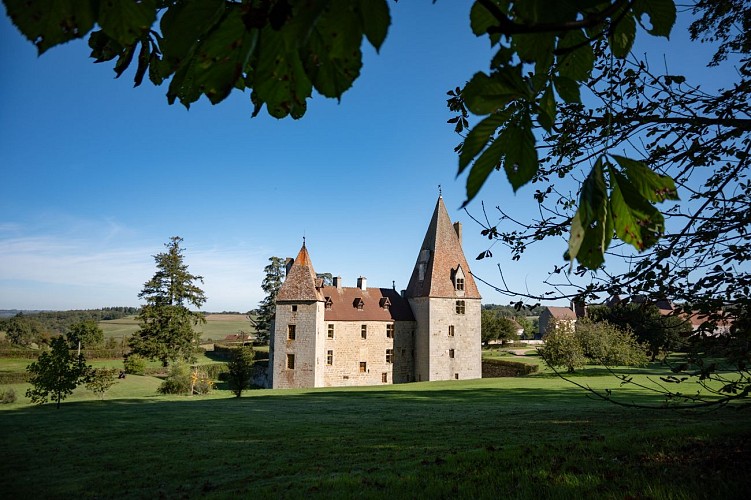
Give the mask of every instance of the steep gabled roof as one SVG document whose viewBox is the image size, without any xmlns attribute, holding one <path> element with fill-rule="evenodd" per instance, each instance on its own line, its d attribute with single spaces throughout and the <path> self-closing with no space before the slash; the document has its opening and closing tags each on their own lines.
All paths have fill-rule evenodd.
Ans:
<svg viewBox="0 0 751 500">
<path fill-rule="evenodd" d="M 449 298 L 459 297 L 477 299 L 481 298 L 462 249 L 461 243 L 444 204 L 443 199 L 439 196 L 437 203 L 413 271 L 407 290 L 407 297 L 426 297 Z M 465 275 L 464 294 L 457 294 L 453 279 L 453 274 L 460 265 Z"/>
<path fill-rule="evenodd" d="M 304 242 L 303 245 L 292 265 L 288 273 L 284 282 L 280 288 L 276 300 L 279 301 L 313 301 L 324 300 L 316 286 L 316 275 Z"/>
</svg>

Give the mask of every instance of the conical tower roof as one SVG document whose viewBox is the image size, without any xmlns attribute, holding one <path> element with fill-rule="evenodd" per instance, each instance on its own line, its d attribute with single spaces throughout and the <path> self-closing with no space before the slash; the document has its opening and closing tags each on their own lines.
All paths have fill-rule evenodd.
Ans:
<svg viewBox="0 0 751 500">
<path fill-rule="evenodd" d="M 481 297 L 463 252 L 460 240 L 447 212 L 443 199 L 439 196 L 436 206 L 415 265 L 406 293 L 408 297 L 425 297 L 448 298 L 460 297 L 477 299 Z M 454 275 L 460 267 L 464 275 L 465 283 L 463 296 L 457 293 L 454 282 Z"/>
<path fill-rule="evenodd" d="M 324 300 L 316 286 L 316 274 L 313 268 L 312 263 L 304 242 L 303 245 L 287 274 L 286 278 L 279 290 L 276 301 L 311 301 Z"/>
</svg>

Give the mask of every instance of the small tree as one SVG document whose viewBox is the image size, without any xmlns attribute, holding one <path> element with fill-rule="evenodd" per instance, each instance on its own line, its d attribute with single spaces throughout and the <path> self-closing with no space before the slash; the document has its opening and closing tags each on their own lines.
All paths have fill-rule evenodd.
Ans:
<svg viewBox="0 0 751 500">
<path fill-rule="evenodd" d="M 568 323 L 554 322 L 548 329 L 543 338 L 545 342 L 544 346 L 538 350 L 543 360 L 550 366 L 562 366 L 566 368 L 569 373 L 573 373 L 575 369 L 586 364 L 587 359 L 584 354 L 584 351 L 573 327 L 570 327 Z"/>
<path fill-rule="evenodd" d="M 232 358 L 228 363 L 229 373 L 229 377 L 228 381 L 230 388 L 237 397 L 241 397 L 243 390 L 249 386 L 252 373 L 255 354 L 251 347 L 244 347 L 234 350 Z"/>
<path fill-rule="evenodd" d="M 483 342 L 487 342 L 491 340 L 514 340 L 518 339 L 517 330 L 518 325 L 510 318 L 504 317 L 494 310 L 484 309 L 481 312 L 481 337 Z"/>
<path fill-rule="evenodd" d="M 95 321 L 89 320 L 76 323 L 70 326 L 66 335 L 71 347 L 75 349 L 90 348 L 100 346 L 104 341 L 104 332 Z"/>
<path fill-rule="evenodd" d="M 94 393 L 102 400 L 104 399 L 106 393 L 116 382 L 116 374 L 118 370 L 114 368 L 97 368 L 89 371 L 85 387 Z"/>
<path fill-rule="evenodd" d="M 140 375 L 144 375 L 146 367 L 146 363 L 144 359 L 137 354 L 131 353 L 125 357 L 123 362 L 124 368 L 125 373 L 129 374 Z"/>
<path fill-rule="evenodd" d="M 188 310 L 189 305 L 199 308 L 207 301 L 203 290 L 194 283 L 203 281 L 203 277 L 189 274 L 188 267 L 184 262 L 182 251 L 179 245 L 183 240 L 179 237 L 172 237 L 166 245 L 167 251 L 154 256 L 158 271 L 144 286 L 138 296 L 148 302 L 141 309 L 139 316 L 140 328 L 134 333 L 129 342 L 132 352 L 149 359 L 159 359 L 165 367 L 169 361 L 183 360 L 190 361 L 194 359 L 194 353 L 198 335 L 193 328 L 196 324 L 205 322 L 204 314 Z"/>
<path fill-rule="evenodd" d="M 26 396 L 30 398 L 32 403 L 43 404 L 51 397 L 59 409 L 61 401 L 71 394 L 76 387 L 85 379 L 88 371 L 83 355 L 73 355 L 68 348 L 68 342 L 61 335 L 52 340 L 50 351 L 43 352 L 36 361 L 27 366 L 27 371 L 31 374 L 30 381 L 33 387 L 27 390 Z"/>
</svg>

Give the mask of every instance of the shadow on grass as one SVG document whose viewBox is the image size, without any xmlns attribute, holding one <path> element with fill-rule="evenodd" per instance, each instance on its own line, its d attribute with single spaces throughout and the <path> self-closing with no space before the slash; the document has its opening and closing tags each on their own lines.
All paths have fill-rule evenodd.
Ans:
<svg viewBox="0 0 751 500">
<path fill-rule="evenodd" d="M 247 391 L 242 397 L 131 399 L 64 403 L 60 411 L 51 406 L 22 408 L 0 412 L 0 432 L 4 437 L 2 469 L 5 493 L 9 498 L 99 496 L 109 497 L 294 496 L 496 497 L 503 493 L 517 497 L 653 496 L 666 486 L 693 497 L 700 477 L 708 491 L 731 497 L 746 476 L 726 468 L 708 478 L 702 475 L 703 460 L 686 466 L 679 443 L 702 436 L 732 432 L 750 434 L 747 421 L 736 412 L 718 412 L 709 417 L 705 415 L 623 409 L 587 399 L 581 391 L 570 386 L 550 387 L 552 382 L 514 379 L 501 383 L 493 380 L 405 384 L 400 386 L 289 391 Z"/>
</svg>

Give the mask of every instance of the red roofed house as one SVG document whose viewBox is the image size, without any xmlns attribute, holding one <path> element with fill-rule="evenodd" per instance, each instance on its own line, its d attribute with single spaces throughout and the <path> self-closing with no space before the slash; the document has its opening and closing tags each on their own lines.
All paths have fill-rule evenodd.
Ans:
<svg viewBox="0 0 751 500">
<path fill-rule="evenodd" d="M 275 325 L 270 348 L 270 361 L 273 388 L 292 388 L 387 384 L 420 381 L 481 378 L 480 295 L 461 248 L 461 224 L 451 224 L 443 199 L 439 197 L 407 288 L 401 295 L 392 288 L 369 288 L 365 277 L 358 278 L 356 287 L 344 287 L 340 277 L 334 278 L 333 286 L 325 286 L 318 280 L 305 244 L 289 268 L 287 276 L 277 296 Z"/>
<path fill-rule="evenodd" d="M 544 308 L 538 319 L 539 327 L 539 334 L 541 338 L 551 329 L 555 328 L 566 327 L 573 329 L 577 319 L 577 314 L 573 309 L 565 307 L 549 306 Z"/>
</svg>

